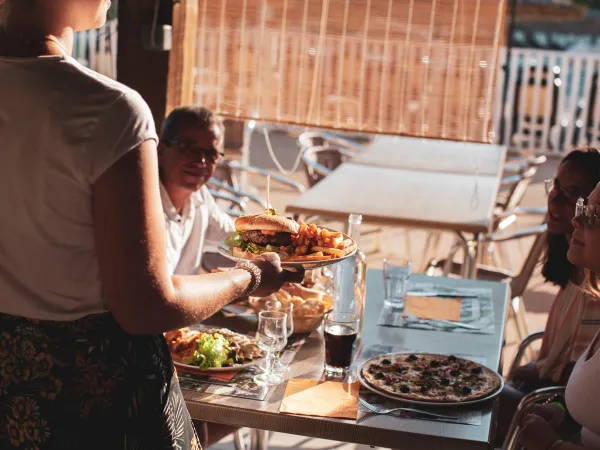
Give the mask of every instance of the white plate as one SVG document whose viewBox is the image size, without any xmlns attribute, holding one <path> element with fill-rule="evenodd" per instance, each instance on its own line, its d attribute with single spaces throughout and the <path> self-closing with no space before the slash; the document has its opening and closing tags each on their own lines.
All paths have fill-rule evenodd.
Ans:
<svg viewBox="0 0 600 450">
<path fill-rule="evenodd" d="M 418 400 L 412 400 L 396 396 L 390 393 L 379 390 L 369 384 L 364 378 L 362 374 L 362 370 L 363 366 L 371 361 L 372 358 L 362 364 L 358 371 L 358 377 L 361 384 L 370 391 L 375 394 L 400 402 L 423 406 L 448 407 L 460 407 L 469 405 L 473 405 L 489 401 L 499 395 L 504 386 L 504 380 L 500 375 L 493 371 L 497 376 L 500 381 L 500 385 L 498 389 L 485 397 L 469 401 L 447 402 L 424 401 Z M 382 355 L 375 357 L 388 356 L 393 357 L 397 355 L 392 354 L 390 355 Z M 448 355 L 440 355 L 440 357 L 446 356 Z"/>
<path fill-rule="evenodd" d="M 178 367 L 191 371 L 198 372 L 228 372 L 235 371 L 256 365 L 263 362 L 264 358 L 260 358 L 249 362 L 239 365 L 231 367 L 211 368 L 202 369 L 196 366 L 189 365 L 174 361 L 173 360 L 173 364 Z"/>
<path fill-rule="evenodd" d="M 331 265 L 336 264 L 352 256 L 356 253 L 357 249 L 356 243 L 353 240 L 353 251 L 350 253 L 342 257 L 333 259 L 318 261 L 295 261 L 291 262 L 281 261 L 281 266 L 285 268 L 302 268 L 308 270 Z M 232 260 L 237 261 L 249 259 L 255 255 L 248 253 L 249 258 L 242 258 L 233 256 L 231 247 L 225 244 L 225 240 L 231 235 L 227 235 L 218 245 L 217 249 L 220 254 Z M 352 239 L 345 234 L 343 234 L 344 239 Z M 338 231 L 326 228 L 329 231 L 334 232 L 338 232 Z"/>
<path fill-rule="evenodd" d="M 202 369 L 196 366 L 181 363 L 173 360 L 173 364 L 177 367 L 180 367 L 187 370 L 197 372 L 228 372 L 235 371 L 256 365 L 264 361 L 264 357 L 261 357 L 249 362 L 239 365 L 229 367 L 211 368 Z M 208 330 L 217 329 L 217 327 L 211 326 L 206 326 L 202 324 L 197 324 L 189 327 L 190 329 L 204 332 L 204 331 Z M 247 337 L 250 336 L 234 332 L 231 330 L 234 333 Z"/>
</svg>

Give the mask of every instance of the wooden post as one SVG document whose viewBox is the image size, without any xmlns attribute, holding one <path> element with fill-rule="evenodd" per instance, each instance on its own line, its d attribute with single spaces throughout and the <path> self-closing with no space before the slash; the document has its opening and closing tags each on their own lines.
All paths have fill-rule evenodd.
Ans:
<svg viewBox="0 0 600 450">
<path fill-rule="evenodd" d="M 118 15 L 119 19 L 118 34 L 117 77 L 119 81 L 138 91 L 149 105 L 159 131 L 166 112 L 167 83 L 169 58 L 169 52 L 163 51 L 151 51 L 144 49 L 142 44 L 143 32 L 143 25 L 152 23 L 155 6 L 155 0 L 119 0 L 118 5 Z M 170 11 L 166 11 L 166 16 L 160 17 L 163 23 L 168 23 Z"/>
<path fill-rule="evenodd" d="M 198 0 L 182 0 L 173 6 L 173 24 L 172 47 L 169 60 L 169 72 L 167 94 L 167 111 L 179 106 L 192 104 L 193 100 L 195 57 L 197 40 L 198 14 Z"/>
</svg>

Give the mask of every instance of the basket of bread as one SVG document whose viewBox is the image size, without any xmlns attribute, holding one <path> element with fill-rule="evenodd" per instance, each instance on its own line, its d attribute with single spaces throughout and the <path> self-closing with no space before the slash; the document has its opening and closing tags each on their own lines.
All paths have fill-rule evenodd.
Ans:
<svg viewBox="0 0 600 450">
<path fill-rule="evenodd" d="M 266 309 L 266 303 L 271 300 L 277 300 L 283 304 L 290 303 L 294 305 L 293 310 L 294 334 L 298 334 L 309 333 L 317 329 L 321 324 L 325 315 L 333 309 L 333 299 L 320 290 L 307 288 L 299 284 L 291 283 L 286 283 L 279 291 L 268 297 L 249 297 L 249 303 L 254 310 L 258 313 Z"/>
</svg>

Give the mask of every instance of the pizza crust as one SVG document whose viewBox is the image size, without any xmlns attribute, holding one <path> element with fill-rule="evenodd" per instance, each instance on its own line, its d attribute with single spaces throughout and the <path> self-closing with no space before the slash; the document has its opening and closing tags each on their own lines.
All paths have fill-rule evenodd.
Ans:
<svg viewBox="0 0 600 450">
<path fill-rule="evenodd" d="M 461 403 L 485 398 L 498 390 L 502 384 L 501 378 L 497 373 L 482 365 L 466 359 L 444 355 L 424 353 L 404 353 L 374 357 L 364 363 L 361 370 L 362 378 L 374 389 L 401 399 L 417 401 L 443 403 Z"/>
</svg>

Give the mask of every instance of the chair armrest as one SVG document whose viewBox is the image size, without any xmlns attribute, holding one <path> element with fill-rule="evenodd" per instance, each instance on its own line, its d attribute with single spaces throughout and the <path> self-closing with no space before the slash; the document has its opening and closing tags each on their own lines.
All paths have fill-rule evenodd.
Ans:
<svg viewBox="0 0 600 450">
<path fill-rule="evenodd" d="M 482 240 L 484 242 L 503 242 L 513 240 L 527 238 L 525 237 L 537 236 L 543 233 L 547 230 L 547 224 L 543 224 L 538 226 L 531 228 L 509 232 L 505 232 L 495 233 L 489 236 Z"/>
<path fill-rule="evenodd" d="M 245 197 L 261 206 L 262 208 L 267 209 L 267 202 L 261 198 L 255 195 L 248 193 L 241 192 L 213 177 L 209 180 L 208 184 L 214 186 L 218 188 L 226 191 L 238 197 L 243 198 Z"/>
<path fill-rule="evenodd" d="M 322 135 L 324 139 L 326 139 L 330 144 L 332 143 L 344 147 L 349 150 L 354 154 L 358 152 L 358 153 L 366 150 L 365 146 L 344 138 L 328 132 L 324 132 Z"/>
<path fill-rule="evenodd" d="M 526 350 L 535 342 L 543 338 L 544 331 L 537 331 L 530 334 L 523 339 L 519 345 L 518 349 L 506 379 L 511 380 L 514 375 L 515 370 L 518 368 Z"/>
<path fill-rule="evenodd" d="M 519 425 L 521 422 L 525 411 L 530 405 L 542 403 L 557 394 L 564 394 L 565 390 L 564 386 L 541 388 L 526 395 L 520 402 L 514 415 L 506 437 L 502 446 L 502 450 L 515 450 L 520 448 L 518 441 Z"/>
<path fill-rule="evenodd" d="M 228 201 L 238 206 L 240 210 L 245 211 L 248 198 L 246 197 L 240 197 L 211 189 L 208 190 L 214 198 Z"/>
<path fill-rule="evenodd" d="M 517 174 L 516 175 L 512 175 L 501 178 L 500 183 L 500 187 L 508 186 L 513 185 L 517 183 L 522 180 L 523 176 Z"/>
<path fill-rule="evenodd" d="M 241 164 L 241 163 L 237 161 L 232 160 L 227 162 L 227 163 L 231 169 L 238 170 L 261 175 L 266 177 L 270 175 L 271 179 L 278 182 L 289 186 L 293 188 L 302 193 L 306 190 L 305 186 L 300 183 L 294 181 L 284 177 L 276 173 L 263 169 L 253 166 Z"/>
<path fill-rule="evenodd" d="M 495 218 L 502 218 L 513 215 L 540 215 L 545 216 L 547 213 L 547 208 L 543 207 L 517 207 L 510 210 L 503 211 L 499 211 L 494 214 Z"/>
<path fill-rule="evenodd" d="M 303 151 L 302 155 L 302 159 L 305 164 L 313 169 L 318 174 L 323 176 L 327 176 L 331 174 L 332 170 L 320 164 L 315 161 L 310 159 L 307 155 L 308 155 L 308 151 Z"/>
</svg>

